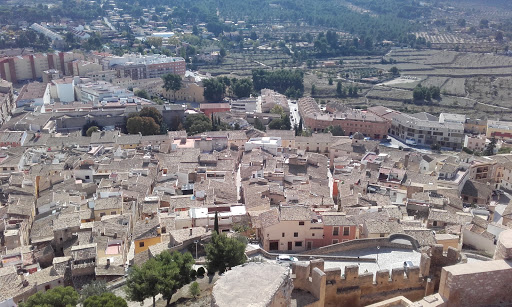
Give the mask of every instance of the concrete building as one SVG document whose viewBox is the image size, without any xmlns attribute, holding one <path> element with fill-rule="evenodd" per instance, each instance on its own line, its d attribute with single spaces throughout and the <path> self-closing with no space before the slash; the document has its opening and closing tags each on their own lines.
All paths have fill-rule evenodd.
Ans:
<svg viewBox="0 0 512 307">
<path fill-rule="evenodd" d="M 271 307 L 291 306 L 291 297 L 293 286 L 289 268 L 283 265 L 264 263 L 250 263 L 236 267 L 228 271 L 215 283 L 212 293 L 212 302 L 211 306 L 219 307 L 238 306 Z"/>
<path fill-rule="evenodd" d="M 0 58 L 0 78 L 14 83 L 18 83 L 18 81 L 42 79 L 43 75 L 43 72 L 51 69 L 55 69 L 61 71 L 63 75 L 73 75 L 73 61 L 78 60 L 83 60 L 84 58 L 83 54 L 71 52 L 57 52 L 53 53 L 41 53 L 19 56 Z"/>
<path fill-rule="evenodd" d="M 126 54 L 122 56 L 107 56 L 100 60 L 104 70 L 112 69 L 117 71 L 117 77 L 130 77 L 133 79 L 159 78 L 168 73 L 177 74 L 181 76 L 185 76 L 186 66 L 185 59 L 178 57 L 170 57 L 158 54 L 147 55 L 133 54 Z"/>
<path fill-rule="evenodd" d="M 481 152 L 485 150 L 487 137 L 484 135 L 479 135 L 475 136 L 469 135 L 465 135 L 463 147 L 465 147 L 471 150 L 472 151 L 476 151 Z"/>
<path fill-rule="evenodd" d="M 261 95 L 258 99 L 260 100 L 261 106 L 261 112 L 265 113 L 269 113 L 272 108 L 279 105 L 283 109 L 285 113 L 289 113 L 290 109 L 288 104 L 288 100 L 286 96 L 269 89 L 261 89 Z"/>
<path fill-rule="evenodd" d="M 511 122 L 488 120 L 487 123 L 486 134 L 487 138 L 491 138 L 494 137 L 498 139 L 511 139 L 512 137 L 512 122 Z"/>
<path fill-rule="evenodd" d="M 30 28 L 33 30 L 41 34 L 42 34 L 48 38 L 52 41 L 57 40 L 63 40 L 63 37 L 60 35 L 41 25 L 36 23 L 35 23 L 30 26 Z"/>
<path fill-rule="evenodd" d="M 278 219 L 271 219 L 273 222 L 266 225 L 263 225 L 260 236 L 263 240 L 263 248 L 268 251 L 292 251 L 296 252 L 310 250 L 323 244 L 323 224 L 310 209 L 304 206 L 297 205 L 293 206 L 281 206 Z M 270 210 L 271 213 L 275 214 L 274 210 Z"/>
<path fill-rule="evenodd" d="M 87 61 L 81 60 L 77 60 L 72 62 L 72 68 L 73 74 L 74 76 L 85 77 L 89 75 L 97 72 L 102 71 L 103 67 L 99 64 Z"/>
<path fill-rule="evenodd" d="M 487 120 L 477 119 L 473 119 L 467 118 L 464 125 L 464 129 L 466 133 L 477 134 L 475 135 L 482 134 L 486 134 L 487 124 Z"/>
<path fill-rule="evenodd" d="M 230 105 L 227 103 L 201 103 L 200 107 L 200 111 L 204 113 L 206 116 L 211 117 L 212 114 L 218 113 L 229 112 L 230 110 Z"/>
<path fill-rule="evenodd" d="M 120 99 L 125 98 L 130 98 L 134 96 L 133 92 L 127 90 L 118 86 L 115 86 L 110 83 L 102 81 L 97 81 L 99 82 L 78 84 L 75 88 L 77 97 L 77 100 L 83 103 L 93 102 L 94 103 L 99 103 L 105 101 L 115 100 L 116 102 Z"/>
<path fill-rule="evenodd" d="M 464 138 L 464 124 L 458 121 L 459 116 L 455 114 L 448 114 L 444 113 L 444 116 L 439 118 L 424 112 L 413 114 L 407 114 L 401 113 L 394 116 L 392 120 L 392 124 L 390 134 L 404 142 L 413 142 L 419 145 L 428 146 L 438 144 L 443 148 L 447 148 L 455 150 L 461 150 Z"/>
<path fill-rule="evenodd" d="M 180 101 L 201 103 L 205 102 L 204 93 L 204 87 L 201 82 L 198 82 L 192 79 L 186 78 L 182 82 L 182 88 L 174 93 L 175 92 L 169 91 L 165 91 L 160 85 L 159 89 L 161 94 L 167 99 L 171 101 Z"/>
<path fill-rule="evenodd" d="M 3 124 L 12 113 L 16 106 L 13 93 L 13 88 L 12 83 L 4 80 L 0 80 L 0 125 Z"/>
<path fill-rule="evenodd" d="M 247 113 L 251 113 L 256 112 L 257 108 L 257 103 L 258 99 L 256 98 L 248 98 L 244 99 L 241 99 L 232 101 L 231 104 L 231 112 Z"/>
<path fill-rule="evenodd" d="M 350 136 L 358 132 L 362 134 L 366 137 L 377 139 L 381 139 L 387 136 L 390 125 L 390 123 L 384 119 L 372 113 L 355 109 L 345 108 L 341 111 L 333 110 L 332 114 L 322 112 L 314 99 L 310 97 L 305 97 L 298 100 L 298 109 L 305 125 L 306 126 L 316 131 L 319 130 L 324 130 L 330 126 L 338 126 L 342 128 L 346 135 Z"/>
<path fill-rule="evenodd" d="M 248 139 L 250 140 L 245 143 L 245 147 L 244 147 L 246 151 L 250 151 L 256 148 L 260 148 L 265 150 L 275 155 L 277 155 L 277 153 L 282 151 L 281 137 L 261 137 L 259 138 L 254 138 Z"/>
<path fill-rule="evenodd" d="M 75 85 L 75 80 L 72 78 L 65 78 L 53 80 L 48 84 L 46 89 L 50 91 L 50 97 L 57 101 L 67 103 L 75 101 L 75 93 L 74 89 Z"/>
</svg>

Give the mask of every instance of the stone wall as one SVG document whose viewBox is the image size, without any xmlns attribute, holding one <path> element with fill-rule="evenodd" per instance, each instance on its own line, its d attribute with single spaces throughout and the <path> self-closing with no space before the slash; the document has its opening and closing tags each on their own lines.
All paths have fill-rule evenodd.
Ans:
<svg viewBox="0 0 512 307">
<path fill-rule="evenodd" d="M 483 262 L 477 266 L 470 264 L 464 264 L 452 266 L 444 268 L 440 284 L 439 293 L 445 300 L 448 306 L 512 306 L 512 293 L 511 289 L 512 279 L 512 266 L 510 261 L 502 260 L 495 260 L 493 261 Z"/>
<path fill-rule="evenodd" d="M 446 266 L 453 265 L 459 263 L 461 257 L 459 251 L 452 247 L 449 247 L 447 253 L 443 255 L 443 245 L 437 244 L 431 247 L 429 253 L 422 253 L 420 263 L 420 274 L 431 279 L 433 283 L 433 287 L 428 289 L 427 294 L 428 296 L 439 289 L 439 284 L 441 277 L 442 268 Z"/>
<path fill-rule="evenodd" d="M 411 300 L 418 300 L 424 297 L 427 282 L 420 275 L 420 269 L 417 267 L 411 267 L 405 272 L 403 268 L 393 269 L 391 273 L 387 270 L 378 271 L 374 280 L 374 275 L 370 273 L 359 274 L 359 268 L 357 265 L 345 267 L 344 273 L 338 268 L 323 270 L 323 260 L 315 260 L 310 263 L 299 263 L 293 264 L 292 271 L 295 275 L 294 283 L 295 289 L 299 289 L 307 291 L 313 294 L 320 302 L 324 300 L 323 306 L 364 306 L 401 295 Z"/>
<path fill-rule="evenodd" d="M 384 238 L 380 238 L 358 239 L 340 243 L 334 244 L 316 249 L 302 252 L 301 255 L 323 255 L 327 254 L 360 249 L 381 247 L 387 247 L 401 249 L 414 249 L 412 244 L 407 244 L 395 243 L 390 241 L 389 237 Z"/>
</svg>

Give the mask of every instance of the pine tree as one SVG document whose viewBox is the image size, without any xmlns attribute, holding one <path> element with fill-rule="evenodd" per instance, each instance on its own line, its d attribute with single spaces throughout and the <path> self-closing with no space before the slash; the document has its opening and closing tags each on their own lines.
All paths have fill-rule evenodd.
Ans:
<svg viewBox="0 0 512 307">
<path fill-rule="evenodd" d="M 219 234 L 219 230 L 218 217 L 218 213 L 219 212 L 215 211 L 214 229 L 214 231 L 218 234 Z"/>
</svg>

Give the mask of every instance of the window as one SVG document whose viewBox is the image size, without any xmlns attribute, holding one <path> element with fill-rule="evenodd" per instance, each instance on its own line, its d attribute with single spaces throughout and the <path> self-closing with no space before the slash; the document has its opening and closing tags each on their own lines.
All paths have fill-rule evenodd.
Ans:
<svg viewBox="0 0 512 307">
<path fill-rule="evenodd" d="M 100 213 L 100 217 L 102 217 L 106 215 L 105 213 Z"/>
<path fill-rule="evenodd" d="M 337 244 L 339 242 L 338 239 L 333 239 L 332 242 L 332 244 Z"/>
<path fill-rule="evenodd" d="M 339 234 L 339 227 L 333 227 L 333 236 L 338 236 Z"/>
<path fill-rule="evenodd" d="M 299 224 L 301 226 L 305 225 L 304 224 L 304 221 L 300 221 Z"/>
<path fill-rule="evenodd" d="M 302 243 L 304 242 L 301 241 L 296 241 L 295 243 L 295 247 L 302 247 Z"/>
<path fill-rule="evenodd" d="M 298 237 L 298 233 L 296 232 L 294 232 L 294 237 Z"/>
<path fill-rule="evenodd" d="M 385 235 L 386 234 L 382 233 L 381 232 L 380 237 L 385 237 Z"/>
<path fill-rule="evenodd" d="M 90 176 L 86 175 L 85 178 L 86 179 L 90 179 Z"/>
<path fill-rule="evenodd" d="M 285 237 L 285 233 L 283 231 L 282 236 L 283 237 Z"/>
<path fill-rule="evenodd" d="M 166 233 L 166 227 L 162 227 L 161 230 L 162 233 Z"/>
<path fill-rule="evenodd" d="M 45 291 L 51 290 L 50 289 L 50 285 L 46 285 L 45 287 Z"/>
<path fill-rule="evenodd" d="M 139 245 L 139 247 L 144 247 L 144 242 L 140 242 Z"/>
<path fill-rule="evenodd" d="M 116 215 L 116 211 L 111 211 L 111 215 Z"/>
<path fill-rule="evenodd" d="M 350 227 L 344 227 L 343 230 L 343 235 L 345 236 L 349 236 L 350 234 Z"/>
</svg>

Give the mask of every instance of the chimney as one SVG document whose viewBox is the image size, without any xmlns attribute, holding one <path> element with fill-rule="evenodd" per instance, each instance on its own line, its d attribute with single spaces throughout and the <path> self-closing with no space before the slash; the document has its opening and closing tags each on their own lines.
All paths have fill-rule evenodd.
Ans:
<svg viewBox="0 0 512 307">
<path fill-rule="evenodd" d="M 193 230 L 191 227 L 189 230 L 190 232 L 190 236 L 194 235 L 193 234 Z"/>
</svg>

